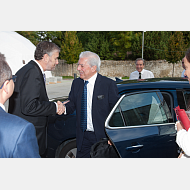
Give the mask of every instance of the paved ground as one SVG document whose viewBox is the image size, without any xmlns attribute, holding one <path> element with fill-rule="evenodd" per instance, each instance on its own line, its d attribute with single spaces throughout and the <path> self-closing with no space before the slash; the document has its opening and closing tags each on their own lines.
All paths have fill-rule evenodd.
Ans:
<svg viewBox="0 0 190 190">
<path fill-rule="evenodd" d="M 46 85 L 46 88 L 49 99 L 63 96 L 68 96 L 71 88 L 72 82 L 74 80 L 62 80 L 62 82 L 61 83 L 51 84 Z"/>
<path fill-rule="evenodd" d="M 51 84 L 46 85 L 46 88 L 49 99 L 55 98 L 57 97 L 68 96 L 71 88 L 72 82 L 74 80 L 62 80 L 62 82 L 61 83 Z M 8 100 L 5 104 L 5 107 L 7 111 L 8 109 Z"/>
</svg>

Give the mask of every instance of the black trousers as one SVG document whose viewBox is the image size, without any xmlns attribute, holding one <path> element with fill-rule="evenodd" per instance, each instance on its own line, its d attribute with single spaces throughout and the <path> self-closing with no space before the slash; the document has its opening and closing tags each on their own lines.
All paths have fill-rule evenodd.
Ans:
<svg viewBox="0 0 190 190">
<path fill-rule="evenodd" d="M 97 140 L 94 132 L 86 131 L 85 130 L 84 134 L 82 146 L 80 151 L 77 150 L 77 154 L 76 157 L 79 158 L 90 158 L 90 154 L 91 146 L 97 142 Z"/>
<path fill-rule="evenodd" d="M 47 149 L 47 126 L 35 126 L 36 131 L 36 135 L 39 148 L 39 153 L 42 158 L 45 158 L 46 157 Z"/>
</svg>

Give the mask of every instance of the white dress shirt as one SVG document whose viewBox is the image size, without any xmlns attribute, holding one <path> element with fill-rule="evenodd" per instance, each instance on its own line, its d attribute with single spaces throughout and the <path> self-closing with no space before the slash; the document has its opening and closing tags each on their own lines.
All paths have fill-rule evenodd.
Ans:
<svg viewBox="0 0 190 190">
<path fill-rule="evenodd" d="M 181 77 L 185 78 L 183 77 L 185 77 L 184 72 L 185 74 L 185 69 L 184 69 L 181 75 Z"/>
<path fill-rule="evenodd" d="M 89 83 L 87 85 L 87 129 L 85 130 L 90 131 L 94 131 L 92 120 L 92 102 L 94 87 L 95 82 L 97 77 L 97 73 L 95 74 L 89 79 L 88 80 Z"/>
<path fill-rule="evenodd" d="M 4 105 L 0 103 L 0 107 L 5 111 L 6 111 L 5 108 L 5 106 Z"/>
<path fill-rule="evenodd" d="M 186 131 L 185 129 L 181 129 L 183 130 L 179 130 L 177 133 L 176 140 L 176 142 L 180 148 L 182 148 L 185 153 L 185 156 L 183 157 L 189 157 L 190 155 L 190 130 Z"/>
<path fill-rule="evenodd" d="M 152 78 L 154 78 L 154 76 L 152 72 L 144 69 L 141 71 L 141 79 Z M 130 78 L 128 79 L 139 79 L 139 72 L 137 71 L 135 71 L 130 74 Z"/>
</svg>

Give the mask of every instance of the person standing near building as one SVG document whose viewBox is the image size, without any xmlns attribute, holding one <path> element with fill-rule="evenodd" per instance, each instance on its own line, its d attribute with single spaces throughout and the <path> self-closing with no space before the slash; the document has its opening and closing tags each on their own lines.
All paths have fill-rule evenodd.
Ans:
<svg viewBox="0 0 190 190">
<path fill-rule="evenodd" d="M 136 66 L 136 71 L 132 72 L 130 75 L 129 79 L 143 79 L 150 78 L 154 78 L 154 76 L 152 72 L 144 69 L 145 66 L 144 59 L 140 58 L 137 58 L 135 62 Z"/>
<path fill-rule="evenodd" d="M 33 124 L 17 116 L 7 113 L 6 113 L 4 104 L 9 98 L 12 94 L 14 89 L 14 83 L 16 80 L 16 76 L 12 76 L 12 72 L 10 68 L 5 59 L 4 55 L 0 53 L 0 158 L 40 158 L 39 153 L 39 149 L 35 132 L 35 128 L 34 128 Z"/>
<path fill-rule="evenodd" d="M 36 46 L 35 55 L 34 53 L 35 60 L 31 60 L 28 64 L 23 67 L 16 73 L 17 77 L 17 80 L 15 84 L 15 89 L 13 94 L 10 99 L 8 112 L 21 117 L 32 123 L 35 126 L 37 139 L 38 141 L 40 156 L 42 157 L 46 157 L 47 141 L 47 124 L 48 116 L 58 114 L 63 114 L 63 104 L 60 102 L 55 103 L 49 101 L 46 90 L 45 81 L 45 71 L 50 71 L 54 69 L 58 63 L 58 60 L 60 49 L 57 45 L 51 42 L 46 41 L 42 41 Z"/>
</svg>

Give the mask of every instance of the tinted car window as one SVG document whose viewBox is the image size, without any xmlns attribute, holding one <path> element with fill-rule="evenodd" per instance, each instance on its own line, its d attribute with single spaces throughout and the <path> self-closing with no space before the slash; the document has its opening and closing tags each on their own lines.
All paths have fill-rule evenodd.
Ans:
<svg viewBox="0 0 190 190">
<path fill-rule="evenodd" d="M 167 112 L 164 110 L 160 100 L 156 92 L 149 92 L 151 93 L 146 93 L 134 94 L 126 96 L 123 98 L 115 112 L 112 117 L 109 124 L 112 127 L 116 127 L 120 126 L 120 127 L 124 126 L 124 125 L 123 118 L 126 126 L 149 125 L 152 124 L 156 124 L 167 123 L 168 121 Z M 166 103 L 165 105 L 167 108 L 168 114 L 170 113 Z"/>
<path fill-rule="evenodd" d="M 117 107 L 119 108 L 117 108 L 112 116 L 112 118 L 110 120 L 109 125 L 113 127 L 118 127 L 125 126 L 123 121 L 122 116 L 120 112 L 120 106 Z"/>
<path fill-rule="evenodd" d="M 186 106 L 186 110 L 189 111 L 190 111 L 190 91 L 184 91 L 184 97 Z"/>
</svg>

